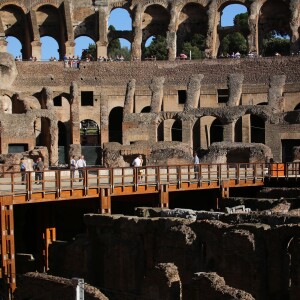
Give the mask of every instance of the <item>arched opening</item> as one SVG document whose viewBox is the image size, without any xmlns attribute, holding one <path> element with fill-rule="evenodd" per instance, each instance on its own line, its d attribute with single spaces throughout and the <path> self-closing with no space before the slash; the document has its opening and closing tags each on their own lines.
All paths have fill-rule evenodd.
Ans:
<svg viewBox="0 0 300 300">
<path fill-rule="evenodd" d="M 154 4 L 156 5 L 151 5 L 147 7 L 143 14 L 142 19 L 142 28 L 143 32 L 142 45 L 142 57 L 144 58 L 150 54 L 145 52 L 145 47 L 146 41 L 152 36 L 156 36 L 151 43 L 151 45 L 154 41 L 154 44 L 161 40 L 165 39 L 168 28 L 170 17 L 169 13 L 163 6 Z M 164 59 L 168 58 L 164 56 L 157 59 Z M 160 57 L 159 53 L 156 54 Z M 154 53 L 150 55 L 155 55 Z M 162 44 L 162 48 L 164 47 Z"/>
<path fill-rule="evenodd" d="M 149 113 L 151 111 L 151 107 L 149 106 L 144 107 L 141 111 L 141 113 Z"/>
<path fill-rule="evenodd" d="M 6 36 L 7 46 L 7 52 L 14 56 L 15 58 L 15 60 L 19 61 L 23 59 L 22 54 L 22 45 L 20 41 L 16 38 L 11 36 L 7 37 Z"/>
<path fill-rule="evenodd" d="M 89 119 L 86 119 L 80 122 L 80 129 L 81 145 L 86 146 L 95 146 L 99 145 L 99 128 L 98 124 L 94 121 Z"/>
<path fill-rule="evenodd" d="M 189 56 L 190 52 L 193 59 L 204 58 L 205 43 L 207 34 L 208 26 L 208 17 L 206 8 L 198 4 L 194 3 L 187 3 L 183 8 L 180 13 L 179 18 L 179 24 L 177 32 L 177 56 L 184 54 Z"/>
<path fill-rule="evenodd" d="M 224 138 L 223 137 L 223 125 L 219 119 L 215 119 L 212 123 L 210 127 L 210 142 L 211 144 L 215 142 L 222 142 Z"/>
<path fill-rule="evenodd" d="M 247 7 L 241 4 L 232 4 L 226 5 L 220 7 L 220 25 L 218 29 L 220 42 L 219 53 L 219 57 L 227 57 L 231 56 L 236 57 L 247 54 L 248 50 L 247 37 L 249 33 L 248 18 L 248 12 Z"/>
<path fill-rule="evenodd" d="M 123 107 L 116 107 L 112 109 L 109 115 L 109 142 L 117 142 L 122 143 L 122 127 L 123 111 Z"/>
<path fill-rule="evenodd" d="M 291 12 L 288 3 L 281 0 L 269 0 L 264 3 L 261 9 L 258 23 L 258 27 L 259 49 L 260 53 L 265 56 L 272 56 L 277 53 L 281 55 L 288 55 L 290 50 L 290 45 L 289 41 L 291 33 L 290 30 L 290 18 Z"/>
<path fill-rule="evenodd" d="M 157 139 L 158 143 L 160 141 L 164 141 L 164 123 L 163 121 L 158 125 L 157 130 Z"/>
<path fill-rule="evenodd" d="M 295 110 L 300 110 L 300 102 L 299 105 L 298 103 L 294 109 Z"/>
<path fill-rule="evenodd" d="M 110 41 L 107 49 L 108 57 L 113 60 L 116 61 L 128 61 L 130 60 L 131 50 L 131 43 L 128 41 L 122 38 L 115 38 Z"/>
<path fill-rule="evenodd" d="M 57 8 L 51 5 L 44 5 L 40 7 L 36 10 L 37 25 L 39 29 L 39 33 L 41 37 L 51 37 L 58 42 L 59 59 L 63 59 L 64 55 L 65 55 L 64 34 L 63 22 L 60 21 L 60 14 Z M 52 53 L 52 48 L 51 51 Z"/>
<path fill-rule="evenodd" d="M 182 121 L 180 120 L 176 120 L 173 124 L 171 131 L 172 141 L 178 141 L 182 142 Z"/>
<path fill-rule="evenodd" d="M 59 121 L 58 124 L 58 163 L 61 164 L 67 164 L 68 160 L 67 141 L 68 140 L 67 131 L 65 124 L 63 122 Z"/>
<path fill-rule="evenodd" d="M 86 59 L 95 60 L 97 57 L 97 49 L 94 40 L 87 36 L 80 36 L 75 39 L 75 55 L 76 57 L 84 60 Z"/>
<path fill-rule="evenodd" d="M 85 158 L 87 165 L 92 166 L 96 165 L 100 165 L 102 160 L 102 149 L 100 145 L 99 147 L 100 137 L 100 133 L 98 124 L 93 120 L 89 119 L 85 119 L 80 122 L 80 131 L 81 147 L 81 151 Z"/>
<path fill-rule="evenodd" d="M 31 55 L 31 51 L 30 36 L 28 28 L 28 24 L 26 16 L 21 8 L 14 5 L 8 5 L 1 8 L 0 12 L 0 16 L 2 23 L 5 35 L 7 39 L 8 45 L 7 51 L 15 57 L 20 55 L 24 59 L 29 59 Z M 19 43 L 13 38 L 18 40 L 22 46 L 20 47 Z M 1 51 L 5 51 L 5 47 L 3 50 L 0 49 Z"/>
<path fill-rule="evenodd" d="M 59 58 L 59 46 L 56 40 L 53 38 L 49 36 L 45 36 L 41 38 L 42 47 L 41 48 L 42 60 L 48 60 L 46 61 L 53 60 L 58 60 Z"/>
<path fill-rule="evenodd" d="M 110 25 L 114 26 L 115 30 L 122 30 L 122 31 L 126 30 L 131 31 L 132 29 L 132 21 L 131 17 L 129 13 L 126 9 L 120 8 L 116 8 L 111 11 L 108 21 L 108 22 L 109 27 Z"/>
<path fill-rule="evenodd" d="M 265 121 L 261 118 L 255 115 L 251 115 L 250 119 L 251 125 L 251 143 L 265 143 Z"/>
<path fill-rule="evenodd" d="M 167 60 L 168 56 L 167 43 L 166 37 L 162 35 L 159 35 L 155 36 L 151 36 L 146 40 L 144 45 L 142 48 L 142 55 L 143 59 L 155 61 L 156 60 Z"/>
</svg>

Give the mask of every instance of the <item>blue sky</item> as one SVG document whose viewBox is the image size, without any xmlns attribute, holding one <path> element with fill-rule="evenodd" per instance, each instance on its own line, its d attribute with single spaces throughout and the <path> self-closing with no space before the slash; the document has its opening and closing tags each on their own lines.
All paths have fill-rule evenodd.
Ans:
<svg viewBox="0 0 300 300">
<path fill-rule="evenodd" d="M 120 9 L 116 9 L 112 11 L 109 19 L 108 24 L 114 26 L 118 30 L 131 30 L 131 19 L 127 11 Z M 232 26 L 235 15 L 241 13 L 246 12 L 246 7 L 242 5 L 237 4 L 233 4 L 226 7 L 223 11 L 221 22 L 221 26 Z M 58 47 L 57 42 L 53 39 L 49 37 L 44 37 L 41 39 L 42 45 L 42 60 L 49 60 L 50 56 L 58 58 Z M 89 44 L 94 43 L 93 40 L 87 37 L 81 37 L 76 40 L 75 55 L 81 55 L 83 49 L 87 49 Z M 17 39 L 10 37 L 7 38 L 8 44 L 8 52 L 12 54 L 15 57 L 20 55 L 21 44 Z M 127 40 L 120 39 L 121 45 L 130 48 L 130 44 Z"/>
</svg>

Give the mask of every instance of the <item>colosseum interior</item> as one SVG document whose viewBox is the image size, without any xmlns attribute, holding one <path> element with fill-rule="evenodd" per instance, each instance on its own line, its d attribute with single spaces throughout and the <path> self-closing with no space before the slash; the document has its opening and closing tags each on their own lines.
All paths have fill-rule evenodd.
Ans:
<svg viewBox="0 0 300 300">
<path fill-rule="evenodd" d="M 67 167 L 71 156 L 85 155 L 88 166 L 112 168 L 130 167 L 134 157 L 141 153 L 147 166 L 193 164 L 193 150 L 197 152 L 202 164 L 256 163 L 298 163 L 298 174 L 300 158 L 300 57 L 299 53 L 300 0 L 130 0 L 0 0 L 0 179 L 19 172 L 19 160 L 24 157 L 28 172 L 32 171 L 33 162 L 39 155 L 49 170 Z M 219 191 L 180 192 L 170 200 L 170 209 L 146 208 L 141 206 L 159 206 L 149 195 L 136 196 L 140 201 L 134 199 L 116 200 L 111 215 L 98 214 L 98 198 L 73 202 L 14 205 L 17 287 L 14 293 L 14 299 L 74 299 L 74 278 L 84 278 L 85 298 L 90 299 L 220 299 L 297 300 L 300 294 L 300 264 L 298 252 L 300 248 L 300 187 L 297 178 L 279 178 L 266 180 L 263 187 L 238 189 L 229 197 L 219 200 Z M 223 8 L 235 3 L 243 4 L 248 12 L 249 33 L 247 37 L 248 51 L 257 55 L 238 59 L 218 59 L 220 40 L 230 28 L 222 28 L 220 21 Z M 76 37 L 88 36 L 96 43 L 97 56 L 107 56 L 108 43 L 122 37 L 131 43 L 131 60 L 119 62 L 82 61 L 75 67 L 67 66 L 63 58 L 75 56 Z M 286 32 L 290 39 L 290 56 L 260 57 L 263 39 L 272 30 Z M 205 60 L 178 60 L 185 37 L 190 32 L 205 35 Z M 153 35 L 163 35 L 167 40 L 168 59 L 164 61 L 146 61 L 144 51 L 146 40 Z M 126 9 L 132 19 L 132 30 L 108 30 L 108 19 L 112 11 L 118 8 Z M 42 239 L 43 231 L 40 227 L 47 218 L 48 226 L 55 223 L 58 238 L 49 247 L 49 264 L 43 264 Z M 42 61 L 41 49 L 43 36 L 50 36 L 58 42 L 59 61 Z M 17 61 L 7 51 L 7 37 L 16 37 L 22 45 L 22 61 Z M 1 278 L 7 278 L 2 255 Z M 7 284 L 2 279 L 1 292 L 7 291 Z"/>
</svg>

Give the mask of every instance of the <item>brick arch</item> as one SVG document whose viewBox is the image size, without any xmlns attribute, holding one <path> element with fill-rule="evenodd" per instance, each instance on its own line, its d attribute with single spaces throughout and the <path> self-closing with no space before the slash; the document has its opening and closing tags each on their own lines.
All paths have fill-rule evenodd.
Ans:
<svg viewBox="0 0 300 300">
<path fill-rule="evenodd" d="M 248 0 L 220 0 L 218 3 L 218 11 L 220 12 L 226 7 L 233 4 L 237 4 L 244 5 L 249 11 L 251 4 L 252 3 Z"/>
<path fill-rule="evenodd" d="M 5 6 L 9 6 L 10 5 L 18 7 L 18 8 L 22 10 L 21 11 L 25 14 L 29 12 L 29 10 L 23 3 L 23 1 L 19 0 L 3 0 L 3 3 L 0 4 L 0 10 L 2 10 Z"/>
<path fill-rule="evenodd" d="M 131 18 L 132 21 L 133 17 L 133 12 L 131 8 L 128 3 L 121 4 L 119 3 L 111 3 L 109 7 L 109 14 L 108 14 L 110 17 L 110 13 L 111 14 L 113 10 L 118 9 L 118 8 L 126 10 Z"/>
<path fill-rule="evenodd" d="M 160 113 L 157 117 L 156 116 L 155 123 L 158 125 L 162 122 L 169 119 L 173 119 L 175 120 L 179 119 L 178 117 L 178 113 L 176 112 L 164 112 Z"/>
<path fill-rule="evenodd" d="M 208 7 L 210 1 L 204 0 L 196 0 L 192 1 L 188 0 L 183 0 L 185 1 L 180 1 L 180 3 L 178 5 L 178 12 L 181 12 L 184 7 L 188 4 L 198 4 L 202 6 L 204 8 Z"/>
<path fill-rule="evenodd" d="M 151 2 L 147 0 L 143 1 L 142 0 L 141 6 L 142 4 L 142 13 L 141 11 L 142 15 L 148 7 L 156 5 L 161 6 L 167 10 L 168 10 L 169 4 L 167 0 L 163 1 L 165 0 L 156 0 L 152 2 L 151 0 Z"/>
<path fill-rule="evenodd" d="M 42 7 L 45 6 L 51 6 L 57 9 L 59 8 L 60 4 L 55 0 L 49 0 L 45 1 L 43 0 L 39 0 L 41 1 L 37 1 L 37 3 L 33 4 L 35 5 L 30 8 L 35 11 L 36 11 Z"/>
</svg>

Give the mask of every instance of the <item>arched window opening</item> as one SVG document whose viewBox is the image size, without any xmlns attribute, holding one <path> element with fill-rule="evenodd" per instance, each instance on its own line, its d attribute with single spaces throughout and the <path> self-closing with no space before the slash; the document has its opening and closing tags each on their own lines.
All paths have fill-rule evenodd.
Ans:
<svg viewBox="0 0 300 300">
<path fill-rule="evenodd" d="M 132 20 L 129 13 L 126 9 L 120 8 L 116 8 L 112 10 L 109 17 L 108 23 L 109 27 L 111 24 L 117 30 L 127 30 L 131 31 L 132 29 Z"/>
<path fill-rule="evenodd" d="M 236 57 L 238 58 L 242 55 L 246 55 L 248 52 L 248 48 L 247 37 L 249 33 L 248 18 L 248 14 L 247 7 L 243 5 L 239 4 L 231 4 L 222 8 L 220 15 L 219 38 L 220 41 L 219 54 L 220 57 Z"/>
<path fill-rule="evenodd" d="M 96 60 L 97 56 L 97 48 L 95 43 L 94 40 L 89 37 L 85 36 L 80 36 L 75 39 L 75 57 L 84 60 Z"/>
<path fill-rule="evenodd" d="M 8 45 L 7 51 L 13 55 L 14 57 L 18 56 L 19 59 L 20 56 L 24 59 L 29 59 L 31 50 L 30 39 L 30 30 L 28 30 L 28 22 L 26 17 L 22 9 L 14 5 L 6 5 L 1 8 L 0 13 L 0 17 Z M 2 48 L 4 49 L 0 51 L 4 51 L 6 49 Z M 21 45 L 20 47 L 19 42 Z"/>
<path fill-rule="evenodd" d="M 23 59 L 22 50 L 22 45 L 20 41 L 16 38 L 12 36 L 8 36 L 7 38 L 6 36 L 7 46 L 7 52 L 14 56 L 16 61 L 19 61 Z"/>
<path fill-rule="evenodd" d="M 300 110 L 300 103 L 297 105 L 296 106 L 294 109 L 295 110 Z"/>
<path fill-rule="evenodd" d="M 180 13 L 179 18 L 179 25 L 177 33 L 177 56 L 180 56 L 180 54 L 185 54 L 188 58 L 191 53 L 191 58 L 194 59 L 204 58 L 205 43 L 207 34 L 208 26 L 208 21 L 207 10 L 202 6 L 198 4 L 194 3 L 190 3 L 185 5 Z"/>
<path fill-rule="evenodd" d="M 49 36 L 45 36 L 41 38 L 42 48 L 41 46 L 42 60 L 50 61 L 53 60 L 58 60 L 59 58 L 59 46 L 56 40 L 53 38 Z"/>
<path fill-rule="evenodd" d="M 95 146 L 99 145 L 99 128 L 98 124 L 94 121 L 89 119 L 86 119 L 80 122 L 80 131 L 81 145 L 86 146 Z"/>
<path fill-rule="evenodd" d="M 111 60 L 118 61 L 128 61 L 130 60 L 131 50 L 131 43 L 128 41 L 122 38 L 118 38 L 111 40 L 107 48 L 108 56 Z"/>
<path fill-rule="evenodd" d="M 54 107 L 55 106 L 62 106 L 62 96 L 60 95 L 53 98 Z"/>
<path fill-rule="evenodd" d="M 269 0 L 264 3 L 261 9 L 258 24 L 259 49 L 261 54 L 265 56 L 284 55 L 288 55 L 290 50 L 290 44 L 289 42 L 291 34 L 290 29 L 290 18 L 291 12 L 288 3 L 282 0 Z"/>
<path fill-rule="evenodd" d="M 141 113 L 149 113 L 151 111 L 151 107 L 149 106 L 144 107 L 141 111 Z"/>
<path fill-rule="evenodd" d="M 143 32 L 142 45 L 142 58 L 154 56 L 158 59 L 163 60 L 167 59 L 166 34 L 168 30 L 169 20 L 170 22 L 170 17 L 169 13 L 163 6 L 159 5 L 149 5 L 146 9 L 142 17 L 142 28 Z M 152 41 L 150 39 L 150 45 L 147 47 L 144 46 L 147 45 L 147 41 L 150 37 L 154 37 Z M 146 48 L 151 48 L 146 51 Z"/>
<path fill-rule="evenodd" d="M 122 127 L 123 111 L 123 107 L 116 107 L 112 109 L 109 115 L 109 142 L 117 142 L 122 143 Z"/>
<path fill-rule="evenodd" d="M 56 40 L 59 45 L 57 48 L 59 49 L 59 58 L 62 59 L 65 54 L 65 46 L 63 42 L 64 38 L 64 34 L 63 21 L 61 23 L 59 10 L 55 7 L 51 5 L 44 5 L 39 7 L 36 13 L 37 26 L 38 26 L 40 37 L 50 37 Z M 51 50 L 53 57 L 53 55 L 57 56 L 57 53 L 53 53 Z M 52 56 L 48 57 L 44 53 L 46 59 L 48 59 Z M 43 53 L 43 47 L 42 50 Z M 44 52 L 45 52 L 45 47 Z"/>
<path fill-rule="evenodd" d="M 158 36 L 151 36 L 146 40 L 144 45 L 142 48 L 142 58 L 146 60 L 153 60 L 151 61 L 160 60 L 167 60 L 168 56 L 167 43 L 165 36 L 161 35 L 156 35 Z"/>
<path fill-rule="evenodd" d="M 223 125 L 219 119 L 215 119 L 212 123 L 210 129 L 210 142 L 211 144 L 215 142 L 222 142 L 223 140 Z"/>
<path fill-rule="evenodd" d="M 265 143 L 265 124 L 264 120 L 257 116 L 253 115 L 252 114 L 250 118 L 251 126 L 251 143 Z"/>
<path fill-rule="evenodd" d="M 157 130 L 157 139 L 158 143 L 160 141 L 164 141 L 164 123 L 163 121 L 158 125 Z"/>
<path fill-rule="evenodd" d="M 178 141 L 182 142 L 182 121 L 180 120 L 176 120 L 173 125 L 172 128 L 171 133 L 172 137 L 172 141 Z"/>
</svg>

